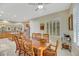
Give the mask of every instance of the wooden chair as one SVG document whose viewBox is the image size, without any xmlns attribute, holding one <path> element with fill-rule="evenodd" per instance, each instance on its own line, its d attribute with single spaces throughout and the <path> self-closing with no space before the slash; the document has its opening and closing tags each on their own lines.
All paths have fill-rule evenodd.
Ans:
<svg viewBox="0 0 79 59">
<path fill-rule="evenodd" d="M 40 56 L 40 50 L 37 48 L 33 47 L 34 55 L 35 56 Z"/>
<path fill-rule="evenodd" d="M 16 35 L 15 37 L 13 37 L 14 42 L 15 40 L 16 46 L 16 52 L 15 50 L 16 54 L 18 50 L 19 52 L 19 47 L 20 49 L 18 39 Z"/>
<path fill-rule="evenodd" d="M 24 55 L 24 43 L 22 38 L 19 38 L 18 41 L 19 47 L 18 51 L 20 52 L 18 52 L 19 56 L 22 55 Z"/>
<path fill-rule="evenodd" d="M 12 40 L 15 41 L 16 45 L 16 49 L 15 53 L 18 53 L 19 54 L 21 48 L 20 45 L 21 47 L 21 42 L 19 41 L 21 41 L 19 37 L 16 35 L 17 36 L 12 36 Z"/>
<path fill-rule="evenodd" d="M 43 39 L 45 39 L 48 43 L 49 41 L 49 34 L 43 34 Z"/>
<path fill-rule="evenodd" d="M 21 57 L 21 55 L 26 56 L 33 56 L 32 43 L 32 41 L 31 40 L 24 37 L 23 34 L 20 33 L 18 36 L 19 48 L 19 52 L 18 53 Z"/>
<path fill-rule="evenodd" d="M 43 56 L 57 56 L 57 51 L 59 43 L 59 41 L 57 39 L 56 46 L 50 44 L 47 49 L 46 48 L 43 52 Z M 52 47 L 56 48 L 54 49 L 50 48 Z"/>
<path fill-rule="evenodd" d="M 32 38 L 37 40 L 41 39 L 41 33 L 32 33 Z"/>
<path fill-rule="evenodd" d="M 31 40 L 27 40 L 24 38 L 22 37 L 24 36 L 18 35 L 17 36 L 13 34 L 10 34 L 6 33 L 8 34 L 1 33 L 0 36 L 1 40 L 3 38 L 10 38 L 10 40 L 15 41 L 16 45 L 16 51 L 15 52 L 19 54 L 19 56 L 27 54 L 27 56 L 30 55 L 28 56 L 33 56 L 32 44 Z M 26 43 L 25 44 L 25 42 L 26 42 Z"/>
<path fill-rule="evenodd" d="M 27 56 L 34 56 L 34 54 L 32 46 L 32 41 L 28 40 L 27 39 L 24 43 L 24 51 L 25 51 L 24 55 Z"/>
</svg>

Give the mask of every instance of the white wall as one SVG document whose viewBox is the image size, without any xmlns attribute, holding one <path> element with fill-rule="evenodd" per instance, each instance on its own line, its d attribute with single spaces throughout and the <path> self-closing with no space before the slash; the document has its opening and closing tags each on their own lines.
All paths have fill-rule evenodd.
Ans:
<svg viewBox="0 0 79 59">
<path fill-rule="evenodd" d="M 38 32 L 41 33 L 47 33 L 46 24 L 48 22 L 52 22 L 53 23 L 55 21 L 59 21 L 60 23 L 60 36 L 63 36 L 63 33 L 67 34 L 68 32 L 68 26 L 67 21 L 69 12 L 67 11 L 69 10 L 64 10 L 66 11 L 62 11 L 55 13 L 44 16 L 40 17 L 30 20 L 30 27 L 31 25 L 30 30 L 30 36 L 32 36 L 32 33 Z M 45 23 L 45 30 L 43 31 L 40 30 L 40 23 Z M 53 35 L 52 34 L 52 36 L 53 36 Z"/>
<path fill-rule="evenodd" d="M 33 20 L 35 21 L 30 21 L 30 34 L 34 33 L 35 32 L 41 32 L 39 29 L 41 28 L 39 27 L 40 25 L 39 19 L 38 21 L 36 20 L 37 21 Z"/>
<path fill-rule="evenodd" d="M 75 23 L 76 19 L 78 19 L 79 18 L 77 13 L 79 13 L 78 11 L 79 9 L 79 4 L 72 4 L 71 8 L 69 10 L 63 11 L 56 13 L 45 16 L 34 19 L 30 21 L 31 28 L 30 29 L 30 36 L 32 36 L 32 33 L 36 32 L 43 33 L 47 33 L 46 30 L 46 29 L 44 31 L 40 31 L 40 23 L 43 22 L 43 23 L 50 22 L 50 21 L 53 22 L 55 20 L 59 20 L 60 22 L 60 29 L 61 27 L 60 31 L 62 33 L 60 33 L 62 37 L 63 35 L 63 33 L 69 34 L 71 36 L 72 40 L 72 53 L 70 54 L 77 56 L 79 56 L 79 46 L 77 46 L 76 42 L 77 44 L 76 35 L 76 21 Z M 73 14 L 73 29 L 74 27 L 73 31 L 69 31 L 68 28 L 68 22 L 67 22 L 69 15 L 70 15 Z M 44 27 L 46 28 L 46 26 Z M 77 11 L 77 9 L 78 9 L 78 10 Z M 52 34 L 52 36 L 53 36 L 53 35 Z"/>
</svg>

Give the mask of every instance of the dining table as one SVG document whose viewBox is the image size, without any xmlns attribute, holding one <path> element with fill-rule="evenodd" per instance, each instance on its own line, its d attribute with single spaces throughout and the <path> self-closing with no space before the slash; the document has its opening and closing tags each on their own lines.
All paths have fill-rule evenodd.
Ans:
<svg viewBox="0 0 79 59">
<path fill-rule="evenodd" d="M 41 51 L 39 52 L 38 56 L 43 56 L 43 51 L 51 44 L 46 42 L 43 46 L 43 43 L 41 46 L 41 43 L 37 40 L 32 40 L 32 46 L 37 49 Z"/>
</svg>

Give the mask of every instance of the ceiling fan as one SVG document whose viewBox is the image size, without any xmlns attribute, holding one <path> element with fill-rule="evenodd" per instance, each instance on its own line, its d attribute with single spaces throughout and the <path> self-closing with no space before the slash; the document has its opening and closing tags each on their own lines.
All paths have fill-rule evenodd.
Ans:
<svg viewBox="0 0 79 59">
<path fill-rule="evenodd" d="M 29 3 L 29 5 L 34 5 L 38 7 L 34 10 L 37 11 L 45 8 L 43 7 L 48 4 L 50 3 Z"/>
</svg>

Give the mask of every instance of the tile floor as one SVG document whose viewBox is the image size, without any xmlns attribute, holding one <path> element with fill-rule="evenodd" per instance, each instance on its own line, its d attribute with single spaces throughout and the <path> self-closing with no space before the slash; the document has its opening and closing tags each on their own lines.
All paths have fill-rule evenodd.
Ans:
<svg viewBox="0 0 79 59">
<path fill-rule="evenodd" d="M 72 56 L 71 52 L 69 50 L 65 49 L 61 49 L 60 55 L 58 56 Z"/>
</svg>

